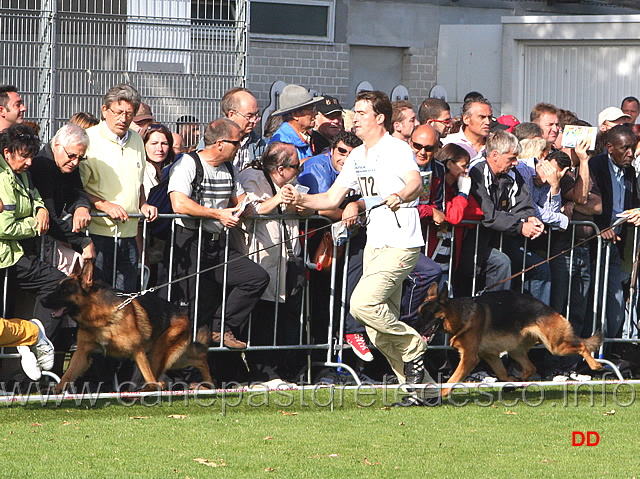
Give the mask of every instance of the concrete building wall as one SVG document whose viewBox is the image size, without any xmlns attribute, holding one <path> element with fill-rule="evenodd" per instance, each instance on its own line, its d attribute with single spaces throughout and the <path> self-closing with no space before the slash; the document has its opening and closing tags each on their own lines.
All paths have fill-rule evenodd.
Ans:
<svg viewBox="0 0 640 479">
<path fill-rule="evenodd" d="M 375 54 L 371 55 L 369 67 L 351 56 L 352 46 L 394 49 L 402 56 L 401 71 L 387 70 L 388 78 L 397 78 L 409 90 L 409 100 L 418 105 L 426 97 L 437 82 L 439 71 L 456 71 L 449 62 L 457 62 L 457 58 L 439 58 L 441 25 L 460 25 L 459 36 L 447 36 L 447 41 L 455 42 L 455 48 L 445 48 L 444 51 L 452 51 L 468 45 L 473 49 L 484 42 L 464 30 L 466 25 L 490 26 L 492 41 L 502 28 L 501 18 L 519 15 L 548 15 L 562 11 L 566 14 L 609 13 L 630 13 L 624 9 L 603 6 L 568 4 L 554 6 L 545 1 L 471 0 L 403 0 L 399 1 L 369 0 L 336 0 L 334 35 L 332 41 L 305 41 L 295 42 L 258 38 L 249 34 L 247 85 L 258 97 L 261 108 L 265 108 L 269 102 L 269 91 L 272 84 L 279 80 L 289 83 L 296 83 L 336 97 L 346 106 L 351 106 L 355 95 L 355 85 L 371 76 L 380 75 Z M 468 78 L 460 80 L 446 76 L 444 87 L 453 92 L 450 101 L 455 104 L 464 96 Z M 488 63 L 497 66 L 495 78 L 486 86 L 491 90 L 500 90 L 500 58 L 487 58 Z M 482 59 L 475 59 L 474 64 L 485 65 Z M 388 95 L 392 89 L 383 88 Z M 473 88 L 482 90 L 482 84 Z M 445 60 L 448 65 L 438 65 Z"/>
</svg>

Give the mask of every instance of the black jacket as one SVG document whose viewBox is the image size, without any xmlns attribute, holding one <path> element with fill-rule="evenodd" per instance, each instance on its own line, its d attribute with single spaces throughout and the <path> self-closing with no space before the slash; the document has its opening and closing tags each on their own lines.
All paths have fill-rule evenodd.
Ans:
<svg viewBox="0 0 640 479">
<path fill-rule="evenodd" d="M 86 207 L 90 209 L 90 203 L 87 195 L 83 188 L 78 168 L 69 174 L 62 173 L 55 163 L 51 146 L 47 143 L 33 159 L 30 171 L 34 185 L 38 190 L 47 208 L 50 218 L 50 225 L 48 234 L 61 241 L 70 243 L 73 248 L 79 252 L 92 241 L 85 234 L 72 232 L 72 222 L 70 218 L 66 220 L 62 219 L 68 214 L 73 214 L 78 207 Z"/>
<path fill-rule="evenodd" d="M 590 159 L 589 164 L 590 172 L 600 191 L 602 202 L 602 215 L 594 215 L 594 221 L 601 230 L 611 225 L 611 217 L 613 209 L 613 192 L 612 181 L 609 166 L 609 156 L 606 152 Z M 637 208 L 640 204 L 638 197 L 638 188 L 635 169 L 631 166 L 624 169 L 624 182 L 625 186 L 624 209 Z M 626 228 L 622 228 L 620 236 L 622 241 L 616 243 L 622 256 L 626 235 Z"/>
<path fill-rule="evenodd" d="M 470 172 L 472 183 L 470 194 L 476 199 L 482 210 L 484 216 L 481 226 L 478 226 L 478 251 L 477 265 L 481 270 L 489 255 L 491 248 L 499 246 L 500 233 L 504 233 L 504 241 L 521 241 L 522 223 L 535 214 L 535 208 L 528 187 L 519 172 L 514 168 L 507 174 L 496 177 L 491 171 L 486 160 L 475 165 Z M 463 241 L 461 261 L 461 271 L 470 277 L 473 273 L 475 234 L 468 234 Z"/>
</svg>

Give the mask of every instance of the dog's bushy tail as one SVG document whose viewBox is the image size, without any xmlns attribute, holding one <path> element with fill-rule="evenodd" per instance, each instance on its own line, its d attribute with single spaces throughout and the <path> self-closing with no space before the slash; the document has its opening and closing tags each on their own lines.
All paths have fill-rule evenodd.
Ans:
<svg viewBox="0 0 640 479">
<path fill-rule="evenodd" d="M 199 328 L 196 335 L 196 340 L 195 342 L 200 344 L 204 346 L 205 348 L 208 347 L 211 341 L 211 334 L 209 326 L 206 325 Z"/>
<path fill-rule="evenodd" d="M 601 345 L 603 341 L 603 334 L 599 329 L 594 335 L 589 338 L 583 340 L 585 346 L 590 353 L 592 353 L 598 349 Z"/>
</svg>

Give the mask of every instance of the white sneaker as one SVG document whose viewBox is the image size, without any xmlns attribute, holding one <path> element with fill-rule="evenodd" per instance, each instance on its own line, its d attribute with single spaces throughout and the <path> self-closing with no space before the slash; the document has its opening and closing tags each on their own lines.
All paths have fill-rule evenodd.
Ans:
<svg viewBox="0 0 640 479">
<path fill-rule="evenodd" d="M 34 346 L 31 347 L 36 356 L 39 367 L 43 370 L 51 370 L 54 364 L 54 347 L 51 341 L 47 337 L 43 325 L 38 319 L 34 318 L 35 319 L 29 320 L 39 328 L 39 334 L 37 342 Z"/>
<path fill-rule="evenodd" d="M 554 376 L 553 379 L 554 382 L 565 382 L 569 381 L 586 382 L 591 381 L 592 377 L 588 375 L 579 374 L 573 371 L 565 371 L 567 372 L 562 372 Z"/>
<path fill-rule="evenodd" d="M 571 380 L 577 381 L 580 382 L 586 382 L 591 381 L 592 377 L 590 375 L 580 374 L 575 372 L 571 372 L 569 376 Z"/>
<path fill-rule="evenodd" d="M 264 382 L 255 382 L 249 385 L 249 389 L 254 390 L 261 390 L 284 389 L 288 389 L 295 388 L 296 384 L 285 381 L 280 378 L 274 378 Z"/>
<path fill-rule="evenodd" d="M 17 346 L 17 350 L 21 357 L 21 365 L 24 372 L 32 381 L 37 381 L 41 379 L 42 373 L 40 368 L 38 365 L 37 359 L 35 355 L 31 350 L 29 346 Z"/>
</svg>

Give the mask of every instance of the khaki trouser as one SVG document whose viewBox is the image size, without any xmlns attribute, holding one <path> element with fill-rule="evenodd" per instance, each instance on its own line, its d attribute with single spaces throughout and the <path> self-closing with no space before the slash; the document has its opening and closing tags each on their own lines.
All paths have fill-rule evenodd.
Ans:
<svg viewBox="0 0 640 479">
<path fill-rule="evenodd" d="M 418 332 L 406 324 L 399 321 L 403 279 L 414 269 L 418 259 L 420 248 L 373 248 L 366 245 L 363 260 L 363 274 L 351 297 L 350 308 L 351 313 L 355 318 L 366 326 L 367 333 L 372 343 L 385 355 L 401 384 L 405 382 L 404 363 L 419 358 L 426 350 L 426 344 Z"/>
<path fill-rule="evenodd" d="M 8 319 L 0 318 L 0 347 L 10 347 L 35 344 L 39 335 L 39 330 L 38 326 L 29 321 L 18 319 Z"/>
</svg>

